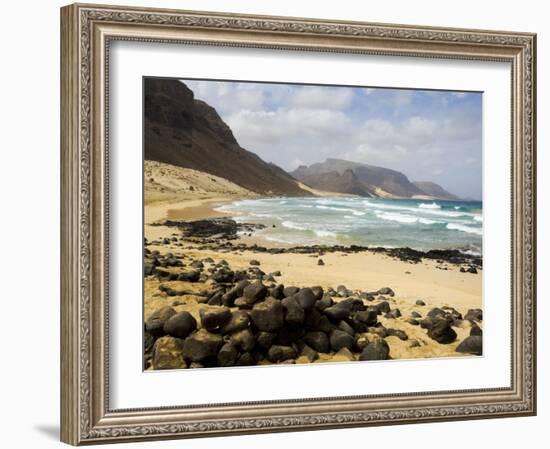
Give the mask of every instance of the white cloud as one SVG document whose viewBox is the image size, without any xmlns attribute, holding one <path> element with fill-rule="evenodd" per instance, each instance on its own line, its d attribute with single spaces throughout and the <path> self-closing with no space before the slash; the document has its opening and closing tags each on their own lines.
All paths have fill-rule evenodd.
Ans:
<svg viewBox="0 0 550 449">
<path fill-rule="evenodd" d="M 343 109 L 348 107 L 351 103 L 354 95 L 352 90 L 348 89 L 312 86 L 298 88 L 290 95 L 288 103 L 292 107 L 314 109 L 325 109 L 329 107 L 332 109 Z"/>
</svg>

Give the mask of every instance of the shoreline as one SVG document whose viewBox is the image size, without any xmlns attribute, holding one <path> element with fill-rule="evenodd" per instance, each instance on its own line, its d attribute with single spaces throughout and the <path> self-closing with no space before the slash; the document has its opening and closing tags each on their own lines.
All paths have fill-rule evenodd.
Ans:
<svg viewBox="0 0 550 449">
<path fill-rule="evenodd" d="M 282 245 L 265 246 L 256 233 L 262 226 L 249 223 L 237 223 L 227 214 L 213 209 L 238 199 L 218 196 L 145 205 L 145 209 L 153 207 L 155 221 L 147 220 L 145 226 L 144 316 L 146 331 L 144 369 L 196 368 L 284 363 L 310 363 L 367 360 L 377 357 L 384 359 L 436 358 L 481 355 L 482 309 L 482 260 L 449 250 L 420 252 L 405 248 L 369 248 L 356 246 L 320 245 L 280 247 Z M 243 303 L 242 291 L 232 294 L 242 282 L 259 285 L 273 296 L 282 295 L 277 301 L 291 301 L 278 291 L 291 286 L 297 292 L 323 291 L 322 296 L 315 301 L 316 307 L 327 301 L 336 306 L 340 303 L 350 305 L 343 321 L 330 320 L 323 329 L 283 325 L 272 335 L 273 341 L 264 349 L 257 347 L 263 335 L 252 323 L 240 331 L 210 330 L 208 314 L 225 314 L 233 320 L 244 316 L 249 324 L 254 307 L 262 307 L 274 299 L 259 299 L 253 304 Z M 190 339 L 195 346 L 205 344 L 203 337 L 221 342 L 222 334 L 235 356 L 229 365 L 217 358 L 189 355 L 184 342 Z M 153 330 L 163 316 L 166 320 L 174 314 L 178 317 L 190 315 L 196 329 L 184 338 L 179 334 Z M 336 335 L 354 342 L 341 349 L 337 344 L 313 348 L 312 333 L 332 341 Z M 375 310 L 378 317 L 366 325 L 357 319 Z M 464 346 L 473 339 L 477 346 L 464 352 Z M 306 317 L 325 312 L 303 309 Z M 443 336 L 435 335 L 437 326 L 444 328 Z M 381 354 L 370 354 L 375 347 L 382 350 Z M 343 328 L 350 337 L 342 337 Z M 255 342 L 248 350 L 248 340 Z"/>
</svg>

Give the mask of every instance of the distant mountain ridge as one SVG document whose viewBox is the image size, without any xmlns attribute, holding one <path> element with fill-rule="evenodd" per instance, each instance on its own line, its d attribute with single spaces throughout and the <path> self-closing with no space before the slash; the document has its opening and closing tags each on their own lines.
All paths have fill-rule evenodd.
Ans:
<svg viewBox="0 0 550 449">
<path fill-rule="evenodd" d="M 301 166 L 289 173 L 295 178 L 312 188 L 348 194 L 355 194 L 368 197 L 439 199 L 458 200 L 458 197 L 448 192 L 440 186 L 432 182 L 412 182 L 401 172 L 381 167 L 334 158 L 329 158 L 322 162 L 313 164 L 309 166 Z"/>
<path fill-rule="evenodd" d="M 240 147 L 228 125 L 223 121 L 214 108 L 202 101 L 194 98 L 193 92 L 181 81 L 173 79 L 146 78 L 144 82 L 144 153 L 145 159 L 174 165 L 179 167 L 197 170 L 221 177 L 249 190 L 263 195 L 298 196 L 312 196 L 310 192 L 300 188 L 296 180 L 278 166 L 264 161 L 257 155 Z"/>
</svg>

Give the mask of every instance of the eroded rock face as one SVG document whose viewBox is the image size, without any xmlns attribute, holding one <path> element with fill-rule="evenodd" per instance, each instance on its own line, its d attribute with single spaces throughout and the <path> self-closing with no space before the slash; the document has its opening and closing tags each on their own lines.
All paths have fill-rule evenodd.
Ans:
<svg viewBox="0 0 550 449">
<path fill-rule="evenodd" d="M 187 365 L 182 356 L 183 340 L 169 336 L 163 336 L 156 340 L 153 349 L 152 365 L 154 369 L 160 370 L 165 369 L 178 369 L 187 368 Z"/>
</svg>

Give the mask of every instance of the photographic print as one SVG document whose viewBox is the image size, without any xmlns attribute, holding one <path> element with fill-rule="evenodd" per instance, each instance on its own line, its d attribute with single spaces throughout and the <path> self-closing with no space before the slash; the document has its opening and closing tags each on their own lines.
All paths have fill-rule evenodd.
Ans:
<svg viewBox="0 0 550 449">
<path fill-rule="evenodd" d="M 482 150 L 482 93 L 377 87 L 316 85 L 145 77 L 143 81 L 144 278 L 143 282 L 144 370 L 154 370 L 336 362 L 359 362 L 406 359 L 482 356 L 483 315 L 482 276 L 483 257 Z"/>
</svg>

